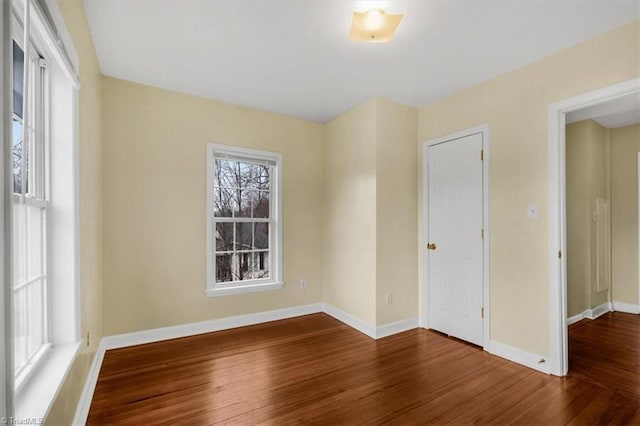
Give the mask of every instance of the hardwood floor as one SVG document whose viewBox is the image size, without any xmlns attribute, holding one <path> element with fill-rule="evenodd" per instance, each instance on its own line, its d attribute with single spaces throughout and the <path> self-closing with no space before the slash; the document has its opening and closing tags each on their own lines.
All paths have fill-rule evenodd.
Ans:
<svg viewBox="0 0 640 426">
<path fill-rule="evenodd" d="M 636 315 L 617 312 L 610 312 L 594 320 L 583 320 L 569 327 L 569 358 L 570 374 L 585 381 L 597 383 L 610 389 L 636 399 L 640 401 L 640 315 Z"/>
<path fill-rule="evenodd" d="M 604 386 L 573 373 L 565 378 L 553 377 L 490 355 L 479 348 L 427 330 L 417 329 L 375 341 L 323 313 L 232 330 L 108 351 L 100 373 L 88 419 L 90 425 L 119 424 L 166 424 L 203 425 L 219 423 L 244 425 L 249 424 L 424 424 L 640 424 L 640 401 L 611 387 Z"/>
</svg>

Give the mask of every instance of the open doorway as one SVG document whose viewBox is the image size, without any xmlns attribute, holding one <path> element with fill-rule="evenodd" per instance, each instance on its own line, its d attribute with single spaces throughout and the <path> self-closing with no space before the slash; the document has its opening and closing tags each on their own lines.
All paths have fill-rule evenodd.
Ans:
<svg viewBox="0 0 640 426">
<path fill-rule="evenodd" d="M 638 179 L 637 154 L 640 150 L 640 139 L 637 126 L 640 121 L 640 79 L 635 79 L 550 105 L 549 110 L 549 171 L 550 281 L 552 341 L 551 373 L 562 376 L 574 368 L 569 363 L 569 324 L 576 324 L 585 318 L 588 324 L 603 324 L 589 318 L 602 318 L 613 321 L 618 316 L 630 313 L 632 319 L 638 321 L 640 310 L 640 280 L 638 270 Z M 601 338 L 591 334 L 593 347 L 583 349 L 589 358 L 612 349 Z M 634 221 L 629 225 L 628 214 L 633 214 Z M 630 331 L 637 337 L 640 328 Z M 629 173 L 629 157 L 634 162 Z M 629 190 L 635 191 L 631 196 L 627 194 Z M 611 311 L 624 312 L 610 315 Z M 601 365 L 601 360 L 596 360 L 596 364 Z"/>
<path fill-rule="evenodd" d="M 640 355 L 640 319 L 638 301 L 640 289 L 638 274 L 638 158 L 640 151 L 640 93 L 633 93 L 567 113 L 565 134 L 566 160 L 566 230 L 568 357 L 569 374 L 628 393 L 640 398 L 640 374 L 636 361 Z"/>
</svg>

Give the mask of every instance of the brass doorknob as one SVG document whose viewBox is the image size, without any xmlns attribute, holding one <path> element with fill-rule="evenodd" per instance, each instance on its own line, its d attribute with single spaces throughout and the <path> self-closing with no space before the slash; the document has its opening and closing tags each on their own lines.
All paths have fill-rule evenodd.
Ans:
<svg viewBox="0 0 640 426">
<path fill-rule="evenodd" d="M 435 243 L 428 243 L 427 246 L 428 249 L 431 250 L 436 250 L 437 247 Z"/>
</svg>

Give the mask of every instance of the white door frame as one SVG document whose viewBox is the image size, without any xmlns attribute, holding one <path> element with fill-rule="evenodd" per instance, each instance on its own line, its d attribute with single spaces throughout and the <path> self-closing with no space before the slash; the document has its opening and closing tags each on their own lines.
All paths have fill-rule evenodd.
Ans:
<svg viewBox="0 0 640 426">
<path fill-rule="evenodd" d="M 566 125 L 565 117 L 567 113 L 634 93 L 640 92 L 640 77 L 591 92 L 551 104 L 548 109 L 549 189 L 549 275 L 550 297 L 551 353 L 551 373 L 560 376 L 566 375 L 568 371 L 567 303 L 566 256 L 567 247 L 566 222 L 566 145 L 565 137 Z"/>
<path fill-rule="evenodd" d="M 484 308 L 483 329 L 483 348 L 489 351 L 490 335 L 490 275 L 489 271 L 490 247 L 490 218 L 489 151 L 489 124 L 479 126 L 433 139 L 424 141 L 422 145 L 423 163 L 423 193 L 422 212 L 423 226 L 421 250 L 421 258 L 423 274 L 422 285 L 422 308 L 420 318 L 421 327 L 429 329 L 428 316 L 428 252 L 425 246 L 429 243 L 428 226 L 428 147 L 476 134 L 482 134 L 482 148 L 484 155 L 482 167 L 483 183 L 483 225 L 484 229 L 483 250 L 483 304 Z"/>
</svg>

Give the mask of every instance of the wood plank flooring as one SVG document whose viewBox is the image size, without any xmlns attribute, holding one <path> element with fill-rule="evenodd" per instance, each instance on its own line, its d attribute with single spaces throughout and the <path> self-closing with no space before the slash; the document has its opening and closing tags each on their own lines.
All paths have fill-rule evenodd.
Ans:
<svg viewBox="0 0 640 426">
<path fill-rule="evenodd" d="M 133 424 L 209 425 L 213 424 L 382 424 L 640 424 L 640 401 L 627 392 L 572 373 L 566 378 L 553 377 L 490 355 L 479 348 L 428 330 L 417 329 L 375 341 L 323 313 L 292 319 L 197 336 L 108 351 L 101 369 L 88 419 L 88 425 Z"/>
<path fill-rule="evenodd" d="M 583 320 L 569 327 L 569 359 L 570 373 L 582 380 L 599 384 L 612 390 L 640 400 L 640 315 L 636 315 L 617 312 L 610 312 L 594 320 Z"/>
</svg>

